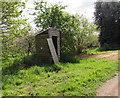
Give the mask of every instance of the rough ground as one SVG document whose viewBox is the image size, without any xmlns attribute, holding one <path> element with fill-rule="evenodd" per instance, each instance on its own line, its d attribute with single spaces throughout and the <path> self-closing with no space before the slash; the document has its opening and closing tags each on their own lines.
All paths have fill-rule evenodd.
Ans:
<svg viewBox="0 0 120 98">
<path fill-rule="evenodd" d="M 118 75 L 120 75 L 120 72 L 117 72 L 115 77 L 114 78 L 109 80 L 102 84 L 102 85 L 97 91 L 96 95 L 99 96 L 118 96 L 118 85 L 120 85 L 120 81 L 118 81 Z M 111 52 L 100 54 L 92 57 L 94 57 L 98 59 L 107 59 L 113 61 L 118 61 L 119 59 L 118 55 L 118 51 L 114 51 L 116 52 Z"/>
<path fill-rule="evenodd" d="M 97 96 L 118 96 L 118 73 L 116 73 L 116 76 L 112 79 L 109 80 L 102 84 L 102 85 L 97 91 L 96 97 Z M 119 84 L 120 86 L 120 82 L 119 80 Z M 119 73 L 120 75 L 120 72 Z"/>
<path fill-rule="evenodd" d="M 117 92 L 120 91 L 120 86 L 118 89 L 118 85 L 120 85 L 120 81 L 118 81 L 118 76 L 120 76 L 120 72 L 116 72 L 116 76 L 114 78 L 109 80 L 102 84 L 100 88 L 97 89 L 96 97 L 97 96 L 118 96 L 118 93 L 120 98 L 120 93 Z M 92 57 L 98 59 L 105 59 L 113 61 L 120 61 L 120 59 L 118 55 L 118 51 L 113 51 L 115 52 L 101 53 L 103 54 L 89 55 L 81 55 L 81 57 L 88 58 L 88 57 Z"/>
<path fill-rule="evenodd" d="M 88 55 L 84 54 L 79 56 L 79 57 L 84 58 L 92 57 L 98 59 L 105 59 L 113 61 L 117 61 L 120 60 L 120 58 L 118 58 L 118 51 L 113 51 L 115 52 L 110 52 L 98 54 L 86 54 Z"/>
<path fill-rule="evenodd" d="M 105 59 L 113 61 L 118 61 L 119 60 L 118 57 L 118 51 L 113 51 L 115 52 L 111 52 L 99 54 L 92 56 L 95 57 L 97 59 Z"/>
</svg>

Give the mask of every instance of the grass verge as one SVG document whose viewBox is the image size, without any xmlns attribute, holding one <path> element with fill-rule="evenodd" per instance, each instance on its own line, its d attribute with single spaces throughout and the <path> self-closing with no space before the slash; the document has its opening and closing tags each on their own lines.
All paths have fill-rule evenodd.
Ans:
<svg viewBox="0 0 120 98">
<path fill-rule="evenodd" d="M 95 96 L 96 90 L 100 85 L 100 84 L 108 79 L 112 78 L 115 74 L 114 74 L 118 69 L 118 62 L 114 61 L 100 60 L 90 58 L 88 59 L 80 59 L 78 63 L 61 63 L 54 65 L 44 65 L 40 66 L 36 65 L 33 65 L 27 68 L 24 68 L 25 65 L 19 64 L 18 65 L 19 70 L 15 71 L 15 69 L 14 71 L 15 66 L 11 68 L 14 70 L 10 72 L 5 72 L 5 70 L 9 71 L 10 66 L 2 69 L 4 70 L 2 86 L 3 90 L 3 96 Z"/>
<path fill-rule="evenodd" d="M 94 48 L 92 49 L 88 49 L 84 50 L 88 53 L 86 54 L 98 54 L 110 52 L 118 51 L 120 50 L 108 50 L 104 51 L 106 50 L 101 50 L 98 48 Z"/>
</svg>

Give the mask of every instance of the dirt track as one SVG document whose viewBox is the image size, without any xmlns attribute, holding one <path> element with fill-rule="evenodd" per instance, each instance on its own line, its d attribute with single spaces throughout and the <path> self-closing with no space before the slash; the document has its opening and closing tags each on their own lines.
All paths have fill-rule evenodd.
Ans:
<svg viewBox="0 0 120 98">
<path fill-rule="evenodd" d="M 118 75 L 120 80 L 120 72 L 116 72 L 116 76 L 112 79 L 109 80 L 102 84 L 100 88 L 97 89 L 96 96 L 118 96 L 119 94 L 119 98 L 120 98 L 120 93 L 117 92 L 120 91 L 120 86 L 118 89 L 118 85 L 120 85 L 120 81 L 118 81 Z M 81 55 L 80 57 L 86 58 L 90 57 L 98 59 L 105 59 L 113 61 L 120 61 L 120 59 L 118 55 L 118 51 L 113 51 L 115 52 L 101 53 L 103 54 L 89 55 Z"/>
<path fill-rule="evenodd" d="M 110 52 L 106 53 L 98 54 L 91 56 L 97 59 L 105 59 L 113 61 L 118 61 L 119 60 L 118 55 L 118 51 L 113 51 L 115 52 Z"/>
<path fill-rule="evenodd" d="M 116 76 L 112 79 L 109 80 L 102 84 L 102 85 L 97 91 L 96 96 L 118 96 L 118 73 L 116 73 Z M 119 84 L 120 86 L 120 81 Z M 119 73 L 120 75 L 120 72 Z"/>
<path fill-rule="evenodd" d="M 114 78 L 109 80 L 102 84 L 103 85 L 99 88 L 98 89 L 96 95 L 97 96 L 118 96 L 118 85 L 120 85 L 120 81 L 118 81 L 118 73 L 120 76 L 120 72 L 117 72 L 115 77 Z M 113 61 L 119 61 L 118 52 L 119 51 L 114 51 L 116 52 L 111 52 L 100 54 L 94 55 L 90 57 L 93 57 L 97 59 L 105 59 Z"/>
<path fill-rule="evenodd" d="M 91 58 L 101 59 L 105 59 L 113 61 L 117 61 L 120 60 L 120 58 L 118 58 L 118 51 L 113 51 L 115 52 L 110 52 L 98 54 L 92 54 L 94 55 L 89 54 L 85 55 L 87 54 L 80 55 L 79 57 L 84 58 L 88 58 L 91 57 L 89 58 L 93 57 Z"/>
</svg>

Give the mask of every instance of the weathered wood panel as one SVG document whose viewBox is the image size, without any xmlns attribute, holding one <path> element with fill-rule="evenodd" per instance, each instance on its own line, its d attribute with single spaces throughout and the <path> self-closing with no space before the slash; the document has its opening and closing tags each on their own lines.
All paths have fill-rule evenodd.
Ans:
<svg viewBox="0 0 120 98">
<path fill-rule="evenodd" d="M 48 63 L 46 62 L 51 63 L 53 62 L 52 52 L 50 50 L 51 45 L 50 47 L 47 40 L 49 38 L 53 39 L 52 38 L 52 36 L 56 36 L 57 38 L 56 42 L 55 40 L 54 40 L 57 44 L 57 48 L 55 49 L 58 49 L 54 51 L 57 51 L 57 57 L 59 62 L 60 58 L 60 33 L 58 29 L 51 29 L 51 28 L 35 36 L 35 40 L 36 54 L 38 58 L 39 58 L 41 62 L 46 63 L 44 62 Z M 54 47 L 53 44 L 52 47 Z"/>
<path fill-rule="evenodd" d="M 50 51 L 52 55 L 53 60 L 55 64 L 59 62 L 57 54 L 55 50 L 54 43 L 53 45 L 52 38 L 49 38 L 47 39 Z"/>
</svg>

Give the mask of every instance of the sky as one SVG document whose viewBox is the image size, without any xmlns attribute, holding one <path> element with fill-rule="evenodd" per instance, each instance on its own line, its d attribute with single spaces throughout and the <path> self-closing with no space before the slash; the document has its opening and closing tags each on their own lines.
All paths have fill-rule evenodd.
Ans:
<svg viewBox="0 0 120 98">
<path fill-rule="evenodd" d="M 87 19 L 88 17 L 89 21 L 93 21 L 94 13 L 93 15 L 94 11 L 94 2 L 97 0 L 45 0 L 49 2 L 49 3 L 53 3 L 62 2 L 63 5 L 67 5 L 68 7 L 67 6 L 66 11 L 72 14 L 76 14 L 76 13 L 80 15 L 83 14 Z"/>
<path fill-rule="evenodd" d="M 90 22 L 93 22 L 94 20 L 93 16 L 94 18 L 94 13 L 95 9 L 94 8 L 94 4 L 96 0 L 44 0 L 46 1 L 50 4 L 54 4 L 60 2 L 61 2 L 62 5 L 67 5 L 68 6 L 65 10 L 65 11 L 70 13 L 71 14 L 76 14 L 76 13 L 80 15 L 84 15 Z M 31 20 L 33 20 L 33 17 L 28 14 L 29 12 L 33 12 L 34 7 L 33 2 L 36 0 L 30 0 L 28 1 L 27 1 L 26 5 L 26 9 L 24 10 L 23 15 L 25 15 L 26 18 L 29 18 L 29 23 L 30 21 L 34 29 L 35 25 Z M 29 11 L 28 9 L 29 7 Z"/>
</svg>

